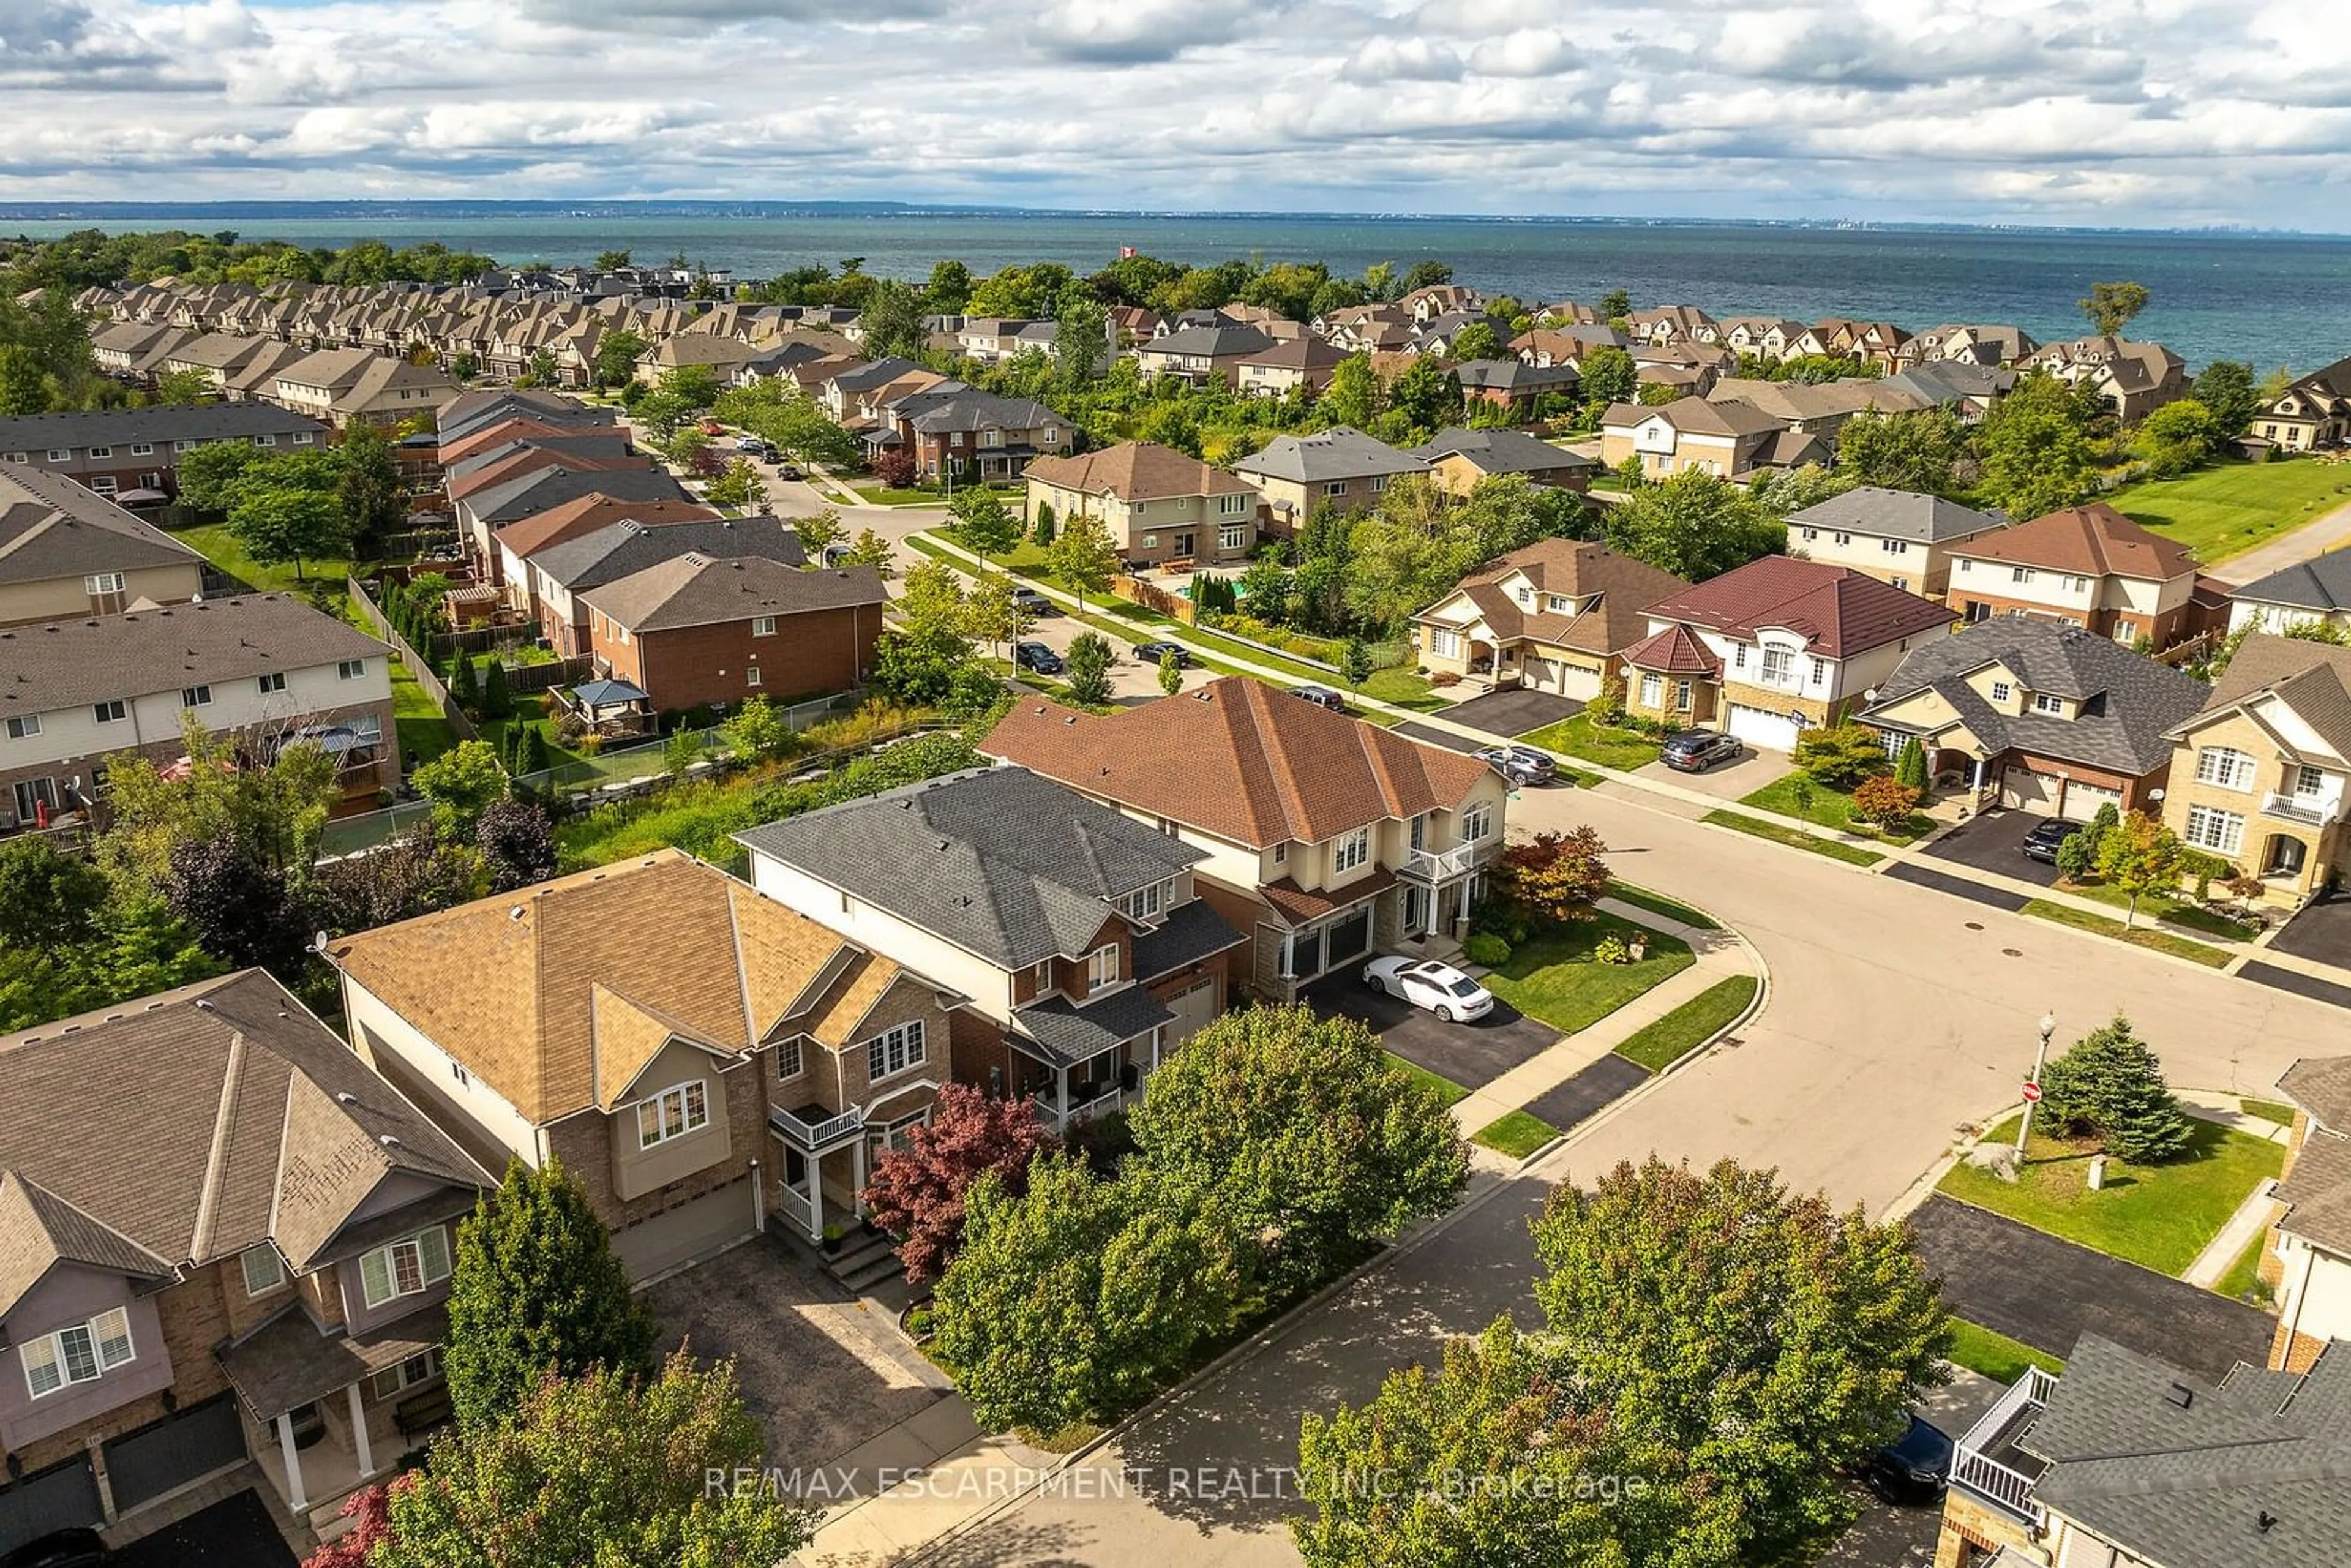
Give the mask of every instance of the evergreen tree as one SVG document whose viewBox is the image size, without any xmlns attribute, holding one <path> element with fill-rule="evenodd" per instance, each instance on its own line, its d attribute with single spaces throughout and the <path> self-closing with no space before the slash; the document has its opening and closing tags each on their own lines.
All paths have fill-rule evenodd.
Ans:
<svg viewBox="0 0 2351 1568">
<path fill-rule="evenodd" d="M 481 1197 L 473 1215 L 460 1224 L 448 1308 L 450 1325 L 445 1367 L 452 1406 L 462 1428 L 471 1432 L 511 1418 L 549 1371 L 571 1378 L 598 1364 L 623 1376 L 647 1370 L 656 1332 L 652 1318 L 631 1294 L 628 1273 L 611 1246 L 610 1234 L 580 1184 L 552 1156 L 538 1170 L 513 1159 L 500 1188 Z"/>
<path fill-rule="evenodd" d="M 2042 1126 L 2062 1135 L 2095 1135 L 2113 1155 L 2137 1164 L 2160 1161 L 2183 1152 L 2190 1140 L 2190 1125 L 2163 1078 L 2158 1055 L 2135 1035 L 2127 1019 L 2120 1013 L 2080 1040 L 2042 1071 Z"/>
<path fill-rule="evenodd" d="M 1896 777 L 1900 784 L 1924 794 L 1929 782 L 1928 763 L 1924 748 L 1920 741 L 1914 737 L 1906 743 L 1897 760 Z"/>
<path fill-rule="evenodd" d="M 480 691 L 480 704 L 485 716 L 493 719 L 504 719 L 514 712 L 513 700 L 502 661 L 494 654 L 484 662 Z"/>
</svg>

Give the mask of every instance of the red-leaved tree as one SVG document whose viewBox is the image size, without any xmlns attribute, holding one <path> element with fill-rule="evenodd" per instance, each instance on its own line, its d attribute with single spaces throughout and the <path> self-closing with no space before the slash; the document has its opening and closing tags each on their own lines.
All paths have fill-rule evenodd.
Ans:
<svg viewBox="0 0 2351 1568">
<path fill-rule="evenodd" d="M 340 1511 L 354 1522 L 345 1533 L 326 1543 L 303 1561 L 301 1568 L 366 1568 L 371 1549 L 390 1537 L 388 1487 L 380 1483 L 350 1495 Z"/>
<path fill-rule="evenodd" d="M 1566 833 L 1550 830 L 1506 849 L 1496 862 L 1496 891 L 1526 919 L 1559 922 L 1591 918 L 1593 903 L 1605 893 L 1609 874 L 1603 857 L 1606 847 L 1593 829 L 1587 824 Z"/>
<path fill-rule="evenodd" d="M 918 475 L 914 456 L 902 448 L 891 448 L 883 451 L 873 459 L 872 467 L 875 476 L 887 486 L 901 488 L 911 486 Z"/>
<path fill-rule="evenodd" d="M 973 1085 L 949 1084 L 943 1087 L 930 1124 L 912 1130 L 910 1148 L 890 1150 L 881 1157 L 863 1196 L 873 1221 L 901 1239 L 897 1251 L 911 1282 L 919 1285 L 941 1275 L 962 1236 L 967 1193 L 983 1174 L 996 1172 L 1010 1196 L 1026 1194 L 1029 1166 L 1040 1152 L 1057 1145 L 1057 1140 L 1037 1119 L 1028 1100 L 993 1097 Z"/>
</svg>

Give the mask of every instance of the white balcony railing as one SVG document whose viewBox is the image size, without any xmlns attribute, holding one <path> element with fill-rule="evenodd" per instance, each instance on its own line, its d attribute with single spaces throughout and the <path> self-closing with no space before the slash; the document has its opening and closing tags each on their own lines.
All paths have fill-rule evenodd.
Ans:
<svg viewBox="0 0 2351 1568">
<path fill-rule="evenodd" d="M 2313 827 L 2323 827 L 2336 820 L 2342 814 L 2341 798 L 2315 797 L 2273 791 L 2265 794 L 2262 809 L 2263 815 Z"/>
<path fill-rule="evenodd" d="M 1407 877 L 1433 883 L 1442 883 L 1468 873 L 1476 865 L 1478 844 L 1471 841 L 1440 851 L 1414 848 L 1400 873 Z"/>
<path fill-rule="evenodd" d="M 770 1105 L 770 1124 L 795 1146 L 808 1153 L 820 1152 L 857 1134 L 862 1126 L 862 1111 L 853 1108 L 812 1123 L 791 1111 Z"/>
<path fill-rule="evenodd" d="M 777 1190 L 778 1211 L 801 1234 L 814 1239 L 820 1238 L 812 1203 L 806 1193 L 786 1183 Z"/>
<path fill-rule="evenodd" d="M 1992 1457 L 1993 1452 L 2011 1451 L 2014 1436 L 2043 1409 L 2058 1379 L 2036 1367 L 2031 1367 L 1954 1446 L 1949 1482 L 2036 1527 L 2043 1521 L 2043 1510 L 2032 1496 L 2038 1475 L 2030 1475 Z"/>
<path fill-rule="evenodd" d="M 1102 1115 L 1119 1108 L 1125 1097 L 1125 1091 L 1114 1086 L 1105 1092 L 1085 1100 L 1073 1099 L 1065 1116 L 1061 1113 L 1056 1097 L 1050 1090 L 1040 1091 L 1033 1097 L 1035 1113 L 1040 1121 L 1054 1132 L 1064 1132 L 1071 1124 Z"/>
</svg>

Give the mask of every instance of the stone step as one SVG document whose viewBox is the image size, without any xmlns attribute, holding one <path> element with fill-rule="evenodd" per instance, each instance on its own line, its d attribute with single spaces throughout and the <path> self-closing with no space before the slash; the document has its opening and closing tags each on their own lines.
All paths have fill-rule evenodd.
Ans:
<svg viewBox="0 0 2351 1568">
<path fill-rule="evenodd" d="M 904 1266 L 893 1250 L 886 1250 L 877 1256 L 860 1261 L 856 1267 L 836 1270 L 836 1275 L 848 1289 L 862 1295 L 884 1281 L 904 1272 Z"/>
</svg>

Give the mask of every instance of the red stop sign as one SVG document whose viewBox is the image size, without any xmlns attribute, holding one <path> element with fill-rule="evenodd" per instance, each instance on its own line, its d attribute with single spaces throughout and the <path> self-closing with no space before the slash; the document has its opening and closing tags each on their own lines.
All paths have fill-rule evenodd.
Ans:
<svg viewBox="0 0 2351 1568">
<path fill-rule="evenodd" d="M 2036 1082 L 2028 1082 L 2023 1085 L 2022 1095 L 2025 1103 L 2037 1103 L 2043 1097 L 2042 1087 Z"/>
</svg>

